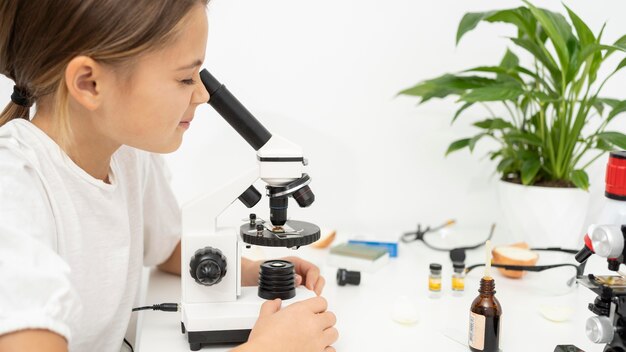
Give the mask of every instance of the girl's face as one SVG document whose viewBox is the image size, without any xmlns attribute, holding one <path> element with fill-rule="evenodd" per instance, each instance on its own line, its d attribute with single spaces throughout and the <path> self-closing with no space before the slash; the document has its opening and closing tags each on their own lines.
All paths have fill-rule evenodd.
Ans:
<svg viewBox="0 0 626 352">
<path fill-rule="evenodd" d="M 209 101 L 209 95 L 200 79 L 199 70 L 205 56 L 208 31 L 208 22 L 204 6 L 196 6 L 184 19 L 178 37 L 166 47 L 157 51 L 141 56 L 134 65 L 134 69 L 130 77 L 116 77 L 120 88 L 108 92 L 106 107 L 102 107 L 99 129 L 111 139 L 114 144 L 127 145 L 150 152 L 167 153 L 175 150 L 181 145 L 183 133 L 189 128 L 197 106 Z"/>
</svg>

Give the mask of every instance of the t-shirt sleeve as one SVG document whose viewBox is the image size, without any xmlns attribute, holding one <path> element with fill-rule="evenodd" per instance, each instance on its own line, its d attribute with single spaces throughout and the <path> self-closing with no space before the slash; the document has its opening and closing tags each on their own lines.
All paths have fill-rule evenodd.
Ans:
<svg viewBox="0 0 626 352">
<path fill-rule="evenodd" d="M 79 297 L 70 279 L 70 267 L 56 251 L 56 229 L 51 206 L 40 178 L 31 166 L 19 155 L 5 148 L 0 149 L 0 335 L 26 329 L 47 329 L 60 335 L 71 341 L 71 325 L 80 319 L 81 305 Z"/>
<path fill-rule="evenodd" d="M 157 154 L 148 154 L 147 176 L 144 191 L 144 266 L 151 266 L 160 264 L 167 260 L 174 250 L 180 240 L 182 228 L 181 211 L 170 185 L 170 174 L 168 169 L 162 156 Z"/>
</svg>

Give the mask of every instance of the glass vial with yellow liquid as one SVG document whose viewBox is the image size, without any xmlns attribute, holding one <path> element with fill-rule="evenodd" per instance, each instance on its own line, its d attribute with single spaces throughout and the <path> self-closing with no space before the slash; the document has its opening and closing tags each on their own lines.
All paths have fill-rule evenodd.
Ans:
<svg viewBox="0 0 626 352">
<path fill-rule="evenodd" d="M 430 268 L 429 281 L 428 279 L 429 296 L 432 298 L 436 298 L 441 296 L 441 291 L 442 285 L 441 274 L 442 268 L 441 264 L 431 263 L 429 267 Z"/>
<path fill-rule="evenodd" d="M 452 275 L 452 287 L 453 295 L 462 295 L 464 291 L 465 287 L 465 265 L 462 263 L 453 263 L 453 269 L 454 271 Z"/>
</svg>

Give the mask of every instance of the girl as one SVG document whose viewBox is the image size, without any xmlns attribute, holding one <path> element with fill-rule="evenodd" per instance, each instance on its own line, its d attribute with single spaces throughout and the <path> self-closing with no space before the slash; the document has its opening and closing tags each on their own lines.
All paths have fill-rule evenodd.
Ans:
<svg viewBox="0 0 626 352">
<path fill-rule="evenodd" d="M 0 5 L 0 72 L 16 83 L 10 102 L 0 117 L 0 283 L 0 351 L 119 351 L 137 295 L 142 265 L 158 265 L 162 270 L 180 274 L 180 213 L 168 184 L 163 161 L 157 154 L 177 150 L 198 106 L 210 99 L 198 76 L 205 54 L 207 35 L 206 0 L 1 0 Z M 331 345 L 336 341 L 335 316 L 326 310 L 326 301 L 320 296 L 280 309 L 280 300 L 265 302 L 247 343 L 236 348 L 240 351 L 334 351 Z M 292 256 L 300 281 L 319 295 L 325 283 L 317 267 Z M 259 262 L 243 261 L 243 284 L 254 284 Z M 29 107 L 36 103 L 36 114 L 29 121 Z"/>
</svg>

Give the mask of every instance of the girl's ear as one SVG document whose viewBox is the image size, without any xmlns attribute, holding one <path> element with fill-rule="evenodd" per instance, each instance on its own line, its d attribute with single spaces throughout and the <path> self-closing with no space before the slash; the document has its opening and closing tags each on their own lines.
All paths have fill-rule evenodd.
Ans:
<svg viewBox="0 0 626 352">
<path fill-rule="evenodd" d="M 104 70 L 101 64 L 86 56 L 77 56 L 70 61 L 67 66 L 65 72 L 65 83 L 67 87 L 69 95 L 78 103 L 86 109 L 92 111 L 98 108 L 102 102 L 102 91 Z"/>
</svg>

